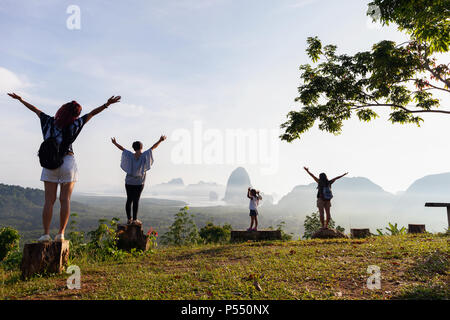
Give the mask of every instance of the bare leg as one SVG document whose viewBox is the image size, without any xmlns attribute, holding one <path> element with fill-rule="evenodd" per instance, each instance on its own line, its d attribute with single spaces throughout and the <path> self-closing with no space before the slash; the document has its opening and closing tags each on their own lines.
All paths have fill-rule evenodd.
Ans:
<svg viewBox="0 0 450 320">
<path fill-rule="evenodd" d="M 75 182 L 71 182 L 67 183 L 61 184 L 60 199 L 61 208 L 60 213 L 60 223 L 59 234 L 64 234 L 69 219 L 70 213 L 70 200 L 73 189 L 74 188 Z"/>
<path fill-rule="evenodd" d="M 253 228 L 257 229 L 258 224 L 258 220 L 256 215 L 254 218 L 255 222 L 255 227 Z"/>
<path fill-rule="evenodd" d="M 252 229 L 254 222 L 254 216 L 249 217 L 251 218 L 251 222 L 249 230 L 250 229 Z"/>
<path fill-rule="evenodd" d="M 325 228 L 328 228 L 328 225 L 331 218 L 330 213 L 330 207 L 326 207 L 325 209 L 326 213 L 326 217 Z"/>
<path fill-rule="evenodd" d="M 324 209 L 322 206 L 320 209 L 319 207 L 320 220 L 322 228 L 324 227 Z"/>
<path fill-rule="evenodd" d="M 42 217 L 44 232 L 45 235 L 49 235 L 50 229 L 51 219 L 52 221 L 53 206 L 56 200 L 58 183 L 49 182 L 45 181 L 44 183 L 45 195 L 45 202 L 44 204 Z"/>
</svg>

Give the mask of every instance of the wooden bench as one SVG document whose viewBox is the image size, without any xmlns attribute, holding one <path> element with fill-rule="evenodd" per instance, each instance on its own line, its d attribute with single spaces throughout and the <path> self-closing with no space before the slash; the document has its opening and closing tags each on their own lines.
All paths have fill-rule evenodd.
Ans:
<svg viewBox="0 0 450 320">
<path fill-rule="evenodd" d="M 425 202 L 425 207 L 446 207 L 447 209 L 448 226 L 450 229 L 450 203 L 439 203 L 427 202 L 426 204 Z"/>
</svg>

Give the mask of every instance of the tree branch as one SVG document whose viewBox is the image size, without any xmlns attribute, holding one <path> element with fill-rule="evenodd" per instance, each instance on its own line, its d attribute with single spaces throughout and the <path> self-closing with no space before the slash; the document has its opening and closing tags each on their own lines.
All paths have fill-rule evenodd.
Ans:
<svg viewBox="0 0 450 320">
<path fill-rule="evenodd" d="M 439 113 L 450 114 L 450 111 L 446 110 L 411 110 L 405 107 L 400 105 L 390 104 L 368 104 L 364 105 L 361 105 L 350 108 L 350 110 L 356 110 L 369 107 L 383 106 L 390 107 L 399 108 L 409 113 Z"/>
</svg>

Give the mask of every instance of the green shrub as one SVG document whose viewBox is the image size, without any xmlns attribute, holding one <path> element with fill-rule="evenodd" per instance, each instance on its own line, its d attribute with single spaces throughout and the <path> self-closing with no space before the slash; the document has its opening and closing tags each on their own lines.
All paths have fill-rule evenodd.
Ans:
<svg viewBox="0 0 450 320">
<path fill-rule="evenodd" d="M 76 230 L 76 226 L 78 223 L 76 219 L 79 216 L 75 213 L 71 214 L 71 219 L 69 229 L 68 237 L 70 241 L 70 254 L 72 257 L 80 255 L 86 248 L 85 237 L 85 233 L 82 231 L 78 231 Z"/>
<path fill-rule="evenodd" d="M 87 251 L 91 253 L 92 256 L 96 258 L 96 260 L 107 260 L 112 258 L 118 260 L 120 260 L 127 255 L 127 253 L 117 248 L 117 238 L 116 227 L 119 220 L 118 218 L 112 218 L 109 222 L 105 219 L 100 219 L 98 227 L 94 230 L 87 233 L 90 239 L 86 246 Z"/>
<path fill-rule="evenodd" d="M 10 253 L 15 251 L 18 250 L 20 237 L 19 233 L 16 229 L 9 227 L 4 227 L 0 229 L 0 261 L 1 261 L 7 257 Z"/>
<path fill-rule="evenodd" d="M 319 212 L 315 212 L 310 215 L 312 216 L 307 216 L 305 217 L 304 226 L 304 233 L 303 238 L 308 239 L 310 239 L 314 233 L 318 231 L 321 227 L 320 217 Z M 342 234 L 345 230 L 343 227 L 339 226 L 335 227 L 335 223 L 333 219 L 331 217 L 327 227 L 331 228 L 334 228 L 338 231 L 342 232 Z"/>
<path fill-rule="evenodd" d="M 200 238 L 197 227 L 193 219 L 194 215 L 188 213 L 189 207 L 185 206 L 186 207 L 181 208 L 177 214 L 175 214 L 175 219 L 171 226 L 169 227 L 169 231 L 162 236 L 161 239 L 162 243 L 170 245 L 175 245 L 179 246 L 184 245 L 190 245 L 197 244 L 200 240 Z"/>
<path fill-rule="evenodd" d="M 200 229 L 199 235 L 205 244 L 206 243 L 224 243 L 229 241 L 230 240 L 231 232 L 231 226 L 230 224 L 226 224 L 221 227 L 222 226 L 215 225 L 211 222 L 208 222 L 204 227 Z"/>
<path fill-rule="evenodd" d="M 406 229 L 407 228 L 403 227 L 399 229 L 397 225 L 397 223 L 393 224 L 389 222 L 388 225 L 388 227 L 384 228 L 390 233 L 383 233 L 382 229 L 377 229 L 377 231 L 380 236 L 385 235 L 401 235 L 406 234 Z"/>
<path fill-rule="evenodd" d="M 6 270 L 9 271 L 14 270 L 18 270 L 20 267 L 22 259 L 22 253 L 17 247 L 17 250 L 15 250 L 9 253 L 5 259 L 1 262 L 2 267 Z"/>
</svg>

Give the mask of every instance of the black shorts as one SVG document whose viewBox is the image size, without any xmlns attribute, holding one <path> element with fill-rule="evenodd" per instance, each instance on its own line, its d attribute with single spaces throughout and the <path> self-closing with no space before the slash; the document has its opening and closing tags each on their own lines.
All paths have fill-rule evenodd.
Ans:
<svg viewBox="0 0 450 320">
<path fill-rule="evenodd" d="M 250 212 L 249 216 L 257 216 L 258 215 L 258 211 L 256 210 L 250 210 Z"/>
</svg>

